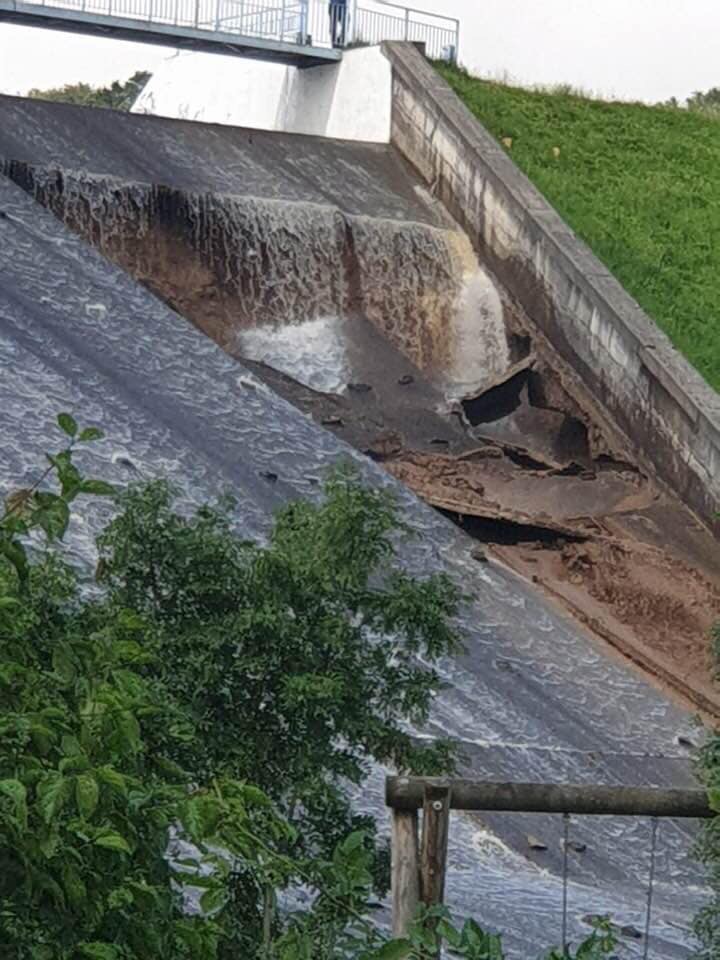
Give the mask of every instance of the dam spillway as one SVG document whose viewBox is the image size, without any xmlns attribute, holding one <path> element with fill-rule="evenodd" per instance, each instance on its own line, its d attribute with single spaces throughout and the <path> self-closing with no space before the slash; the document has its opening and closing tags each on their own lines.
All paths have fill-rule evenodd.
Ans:
<svg viewBox="0 0 720 960">
<path fill-rule="evenodd" d="M 118 115 L 0 97 L 0 237 L 0 349 L 4 370 L 0 416 L 8 447 L 4 483 L 24 481 L 51 442 L 50 429 L 57 409 L 79 409 L 108 435 L 92 454 L 92 470 L 120 484 L 140 476 L 169 475 L 191 502 L 231 489 L 239 500 L 238 525 L 249 536 L 262 536 L 276 507 L 294 496 L 317 496 L 319 477 L 338 458 L 352 459 L 367 481 L 393 488 L 418 539 L 402 546 L 402 561 L 417 574 L 444 569 L 475 597 L 461 619 L 467 652 L 443 668 L 448 687 L 436 704 L 428 731 L 455 738 L 463 747 L 466 775 L 508 779 L 683 785 L 693 783 L 686 751 L 677 741 L 693 737 L 690 714 L 500 564 L 477 563 L 471 538 L 409 490 L 348 442 L 278 394 L 294 395 L 285 377 L 349 405 L 363 404 L 356 429 L 401 433 L 419 448 L 462 452 L 478 444 L 452 406 L 454 393 L 469 393 L 523 360 L 521 342 L 499 338 L 507 304 L 447 216 L 390 148 Z M 561 825 L 548 816 L 455 816 L 451 834 L 447 901 L 453 910 L 504 932 L 512 955 L 530 957 L 559 940 Z M 588 853 L 573 861 L 570 892 L 572 938 L 587 935 L 586 915 L 610 912 L 618 923 L 638 926 L 644 908 L 648 824 L 597 819 L 576 826 Z M 701 899 L 700 878 L 688 854 L 691 828 L 668 822 L 662 830 L 652 953 L 667 958 L 686 955 L 690 915 Z M 99 517 L 90 511 L 68 548 L 87 557 Z M 361 803 L 382 821 L 382 771 L 375 772 Z M 526 835 L 543 835 L 549 848 L 543 859 L 528 849 Z M 624 955 L 640 954 L 643 947 L 627 941 Z M 473 352 L 463 348 L 474 322 Z M 312 367 L 318 349 L 330 358 Z"/>
</svg>

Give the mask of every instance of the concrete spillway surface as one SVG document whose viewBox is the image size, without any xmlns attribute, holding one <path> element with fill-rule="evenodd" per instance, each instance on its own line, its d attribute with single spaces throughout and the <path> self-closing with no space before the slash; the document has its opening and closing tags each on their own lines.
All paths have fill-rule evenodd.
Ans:
<svg viewBox="0 0 720 960">
<path fill-rule="evenodd" d="M 418 575 L 444 569 L 475 597 L 460 620 L 468 652 L 442 668 L 449 687 L 437 701 L 425 736 L 446 734 L 463 744 L 467 775 L 502 779 L 685 786 L 692 783 L 686 752 L 676 738 L 691 736 L 691 718 L 648 682 L 544 603 L 529 585 L 494 564 L 479 564 L 471 557 L 472 541 L 375 465 L 281 399 L 243 365 L 86 243 L 9 179 L 0 177 L 0 422 L 6 439 L 2 481 L 7 487 L 29 479 L 54 439 L 52 426 L 57 411 L 68 408 L 104 429 L 108 438 L 87 454 L 89 468 L 120 484 L 136 476 L 170 475 L 190 501 L 202 500 L 230 487 L 239 499 L 238 521 L 244 535 L 262 536 L 277 505 L 293 497 L 318 495 L 318 477 L 340 457 L 354 459 L 366 481 L 394 488 L 407 521 L 420 536 L 401 547 L 403 563 Z M 470 366 L 439 348 L 432 318 L 461 310 L 467 284 L 480 282 L 439 209 L 415 187 L 412 178 L 388 150 L 83 111 L 4 98 L 0 102 L 0 154 L 6 171 L 98 246 L 139 275 L 147 249 L 134 245 L 120 215 L 130 217 L 134 232 L 158 238 L 179 211 L 197 216 L 187 230 L 236 217 L 222 238 L 224 262 L 206 234 L 189 244 L 231 289 L 239 334 L 269 330 L 260 352 L 282 342 L 303 377 L 350 376 L 353 331 L 346 317 L 361 312 L 369 325 L 358 337 L 364 352 L 386 350 L 376 361 L 393 368 L 401 352 L 439 398 L 456 384 L 484 376 L 481 351 Z M 452 816 L 447 900 L 453 910 L 503 932 L 512 955 L 529 957 L 560 941 L 562 824 L 553 817 L 457 815 Z M 587 848 L 570 856 L 570 935 L 574 941 L 588 933 L 587 914 L 610 913 L 617 924 L 643 927 L 650 823 L 596 818 L 573 823 L 572 836 Z M 687 824 L 664 822 L 660 825 L 651 952 L 656 957 L 684 956 L 688 952 L 690 919 L 702 899 L 702 878 L 688 853 L 693 831 Z M 313 365 L 311 354 L 328 346 L 326 329 L 305 357 L 277 317 L 291 305 L 298 325 L 324 322 L 337 333 L 332 349 L 344 359 Z M 87 560 L 100 518 L 98 508 L 76 517 L 70 549 Z M 376 770 L 357 804 L 387 824 L 382 798 L 383 771 Z M 229 239 L 265 259 L 258 274 L 237 273 Z M 270 271 L 283 291 L 277 299 L 252 284 Z M 642 940 L 622 939 L 621 955 L 641 955 Z M 432 309 L 409 309 L 408 302 L 431 292 Z M 277 200 L 275 228 L 268 230 L 267 197 Z M 486 291 L 479 316 L 492 324 L 491 297 Z M 292 260 L 302 273 L 283 284 L 283 270 Z M 527 834 L 543 839 L 547 851 L 531 850 Z M 340 289 L 333 288 L 322 267 L 330 262 Z M 266 310 L 262 323 L 253 323 L 252 310 Z M 251 230 L 268 231 L 258 246 Z M 228 335 L 227 309 L 218 322 Z"/>
</svg>

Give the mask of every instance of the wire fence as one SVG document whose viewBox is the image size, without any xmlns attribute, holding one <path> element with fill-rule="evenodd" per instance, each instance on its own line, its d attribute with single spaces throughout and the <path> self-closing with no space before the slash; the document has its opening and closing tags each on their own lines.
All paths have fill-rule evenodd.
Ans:
<svg viewBox="0 0 720 960">
<path fill-rule="evenodd" d="M 393 931 L 397 937 L 406 936 L 420 903 L 430 907 L 443 904 L 448 864 L 448 845 L 451 810 L 480 813 L 491 817 L 498 813 L 545 814 L 562 817 L 560 877 L 560 932 L 562 955 L 567 956 L 571 915 L 578 911 L 570 901 L 571 872 L 578 871 L 587 886 L 582 900 L 592 897 L 634 914 L 640 925 L 620 925 L 619 930 L 639 943 L 643 960 L 648 960 L 652 938 L 660 946 L 660 932 L 653 932 L 656 916 L 665 932 L 668 910 L 677 908 L 677 891 L 687 892 L 691 882 L 697 890 L 698 870 L 690 875 L 677 864 L 672 878 L 665 864 L 664 877 L 658 884 L 659 833 L 673 833 L 673 852 L 688 855 L 693 835 L 679 829 L 678 821 L 706 820 L 715 817 L 705 790 L 693 789 L 501 782 L 409 777 L 386 778 L 386 802 L 392 813 L 392 873 Z M 638 849 L 646 834 L 625 829 L 619 834 L 615 817 L 650 820 L 645 850 Z M 543 883 L 550 876 L 552 857 L 549 831 L 545 841 L 527 835 L 528 849 L 547 853 Z M 577 821 L 587 816 L 611 821 L 607 828 L 596 825 L 584 832 L 585 839 L 576 840 Z M 588 853 L 588 865 L 581 868 L 575 859 L 571 870 L 570 853 L 583 855 L 591 844 L 595 849 Z M 610 857 L 608 838 L 615 844 L 621 837 L 622 847 Z M 621 900 L 604 886 L 609 881 L 616 888 Z M 639 887 L 644 887 L 642 908 L 638 911 Z M 663 894 L 659 910 L 654 909 L 658 893 Z M 689 937 L 687 925 L 678 928 Z M 671 847 L 662 850 L 663 861 Z"/>
<path fill-rule="evenodd" d="M 340 48 L 374 44 L 387 40 L 403 40 L 424 44 L 428 57 L 456 61 L 459 38 L 459 20 L 379 0 L 311 0 L 28 0 L 25 5 L 76 11 L 80 20 L 86 15 L 115 17 L 235 35 L 307 46 Z"/>
</svg>

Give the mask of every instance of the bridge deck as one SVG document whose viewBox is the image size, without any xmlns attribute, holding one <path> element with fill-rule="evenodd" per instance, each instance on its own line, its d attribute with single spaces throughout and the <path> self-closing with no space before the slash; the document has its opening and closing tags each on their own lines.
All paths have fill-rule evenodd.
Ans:
<svg viewBox="0 0 720 960">
<path fill-rule="evenodd" d="M 228 54 L 294 65 L 302 68 L 340 61 L 342 53 L 337 49 L 258 36 L 249 36 L 218 28 L 215 24 L 195 25 L 179 24 L 141 18 L 137 16 L 121 16 L 106 12 L 98 12 L 19 0 L 0 0 L 0 21 L 96 36 L 120 39 L 223 54 Z"/>
</svg>

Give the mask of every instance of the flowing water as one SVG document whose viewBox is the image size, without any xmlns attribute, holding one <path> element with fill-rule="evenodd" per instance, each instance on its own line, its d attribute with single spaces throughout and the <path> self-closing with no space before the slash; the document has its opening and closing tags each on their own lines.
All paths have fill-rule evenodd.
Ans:
<svg viewBox="0 0 720 960">
<path fill-rule="evenodd" d="M 85 140 L 85 165 L 54 165 L 6 159 L 5 170 L 25 191 L 0 176 L 0 360 L 0 427 L 6 440 L 3 483 L 25 482 L 55 442 L 52 425 L 56 411 L 69 408 L 103 428 L 108 436 L 89 456 L 89 469 L 116 482 L 168 473 L 187 502 L 197 502 L 231 487 L 239 501 L 238 528 L 246 536 L 264 536 L 274 509 L 294 496 L 318 496 L 318 477 L 339 458 L 352 459 L 367 482 L 392 488 L 416 537 L 399 545 L 399 562 L 416 575 L 445 570 L 470 597 L 459 621 L 467 652 L 441 667 L 448 687 L 437 699 L 425 736 L 447 735 L 462 744 L 465 776 L 582 783 L 643 783 L 680 786 L 692 783 L 686 752 L 676 738 L 694 736 L 690 716 L 502 567 L 473 560 L 471 540 L 365 458 L 275 395 L 228 352 L 264 360 L 318 389 L 340 392 L 387 362 L 382 350 L 398 352 L 449 397 L 486 382 L 509 364 L 500 296 L 461 234 L 401 185 L 378 195 L 376 217 L 360 203 L 326 203 L 329 184 L 286 199 L 258 190 L 246 197 L 224 179 L 222 192 L 179 186 L 178 156 L 196 134 L 186 130 L 160 164 L 167 186 L 140 180 L 133 165 L 116 177 L 109 156 L 88 173 L 94 141 Z M 457 815 L 452 816 L 447 901 L 454 911 L 505 933 L 512 957 L 533 957 L 560 939 L 561 825 L 553 816 Z M 646 893 L 648 823 L 589 817 L 573 825 L 574 836 L 588 847 L 571 861 L 570 932 L 573 940 L 588 934 L 585 915 L 610 912 L 618 924 L 641 926 Z M 651 955 L 670 959 L 688 955 L 690 918 L 702 898 L 702 879 L 688 855 L 692 828 L 667 821 L 661 826 Z M 92 537 L 104 517 L 95 505 L 77 519 L 69 550 L 79 563 L 93 562 Z M 383 771 L 376 768 L 354 802 L 388 828 L 382 793 Z M 381 190 L 367 173 L 379 157 L 358 146 L 358 194 Z M 643 943 L 627 938 L 617 955 L 642 956 Z M 541 837 L 549 848 L 542 855 L 528 849 L 527 834 Z M 166 305 L 174 306 L 225 348 L 225 352 Z M 41 139 L 54 129 L 49 121 L 30 128 Z M 254 166 L 237 167 L 259 177 Z M 311 150 L 303 139 L 294 149 Z"/>
<path fill-rule="evenodd" d="M 413 222 L 344 214 L 328 205 L 191 193 L 93 176 L 9 165 L 8 173 L 32 191 L 33 197 L 56 213 L 63 222 L 150 286 L 174 286 L 170 299 L 200 299 L 221 292 L 224 300 L 219 333 L 216 323 L 206 331 L 247 358 L 264 361 L 317 390 L 336 391 L 361 378 L 351 357 L 367 353 L 365 321 L 451 397 L 478 389 L 508 368 L 509 356 L 500 295 L 462 231 Z"/>
</svg>

